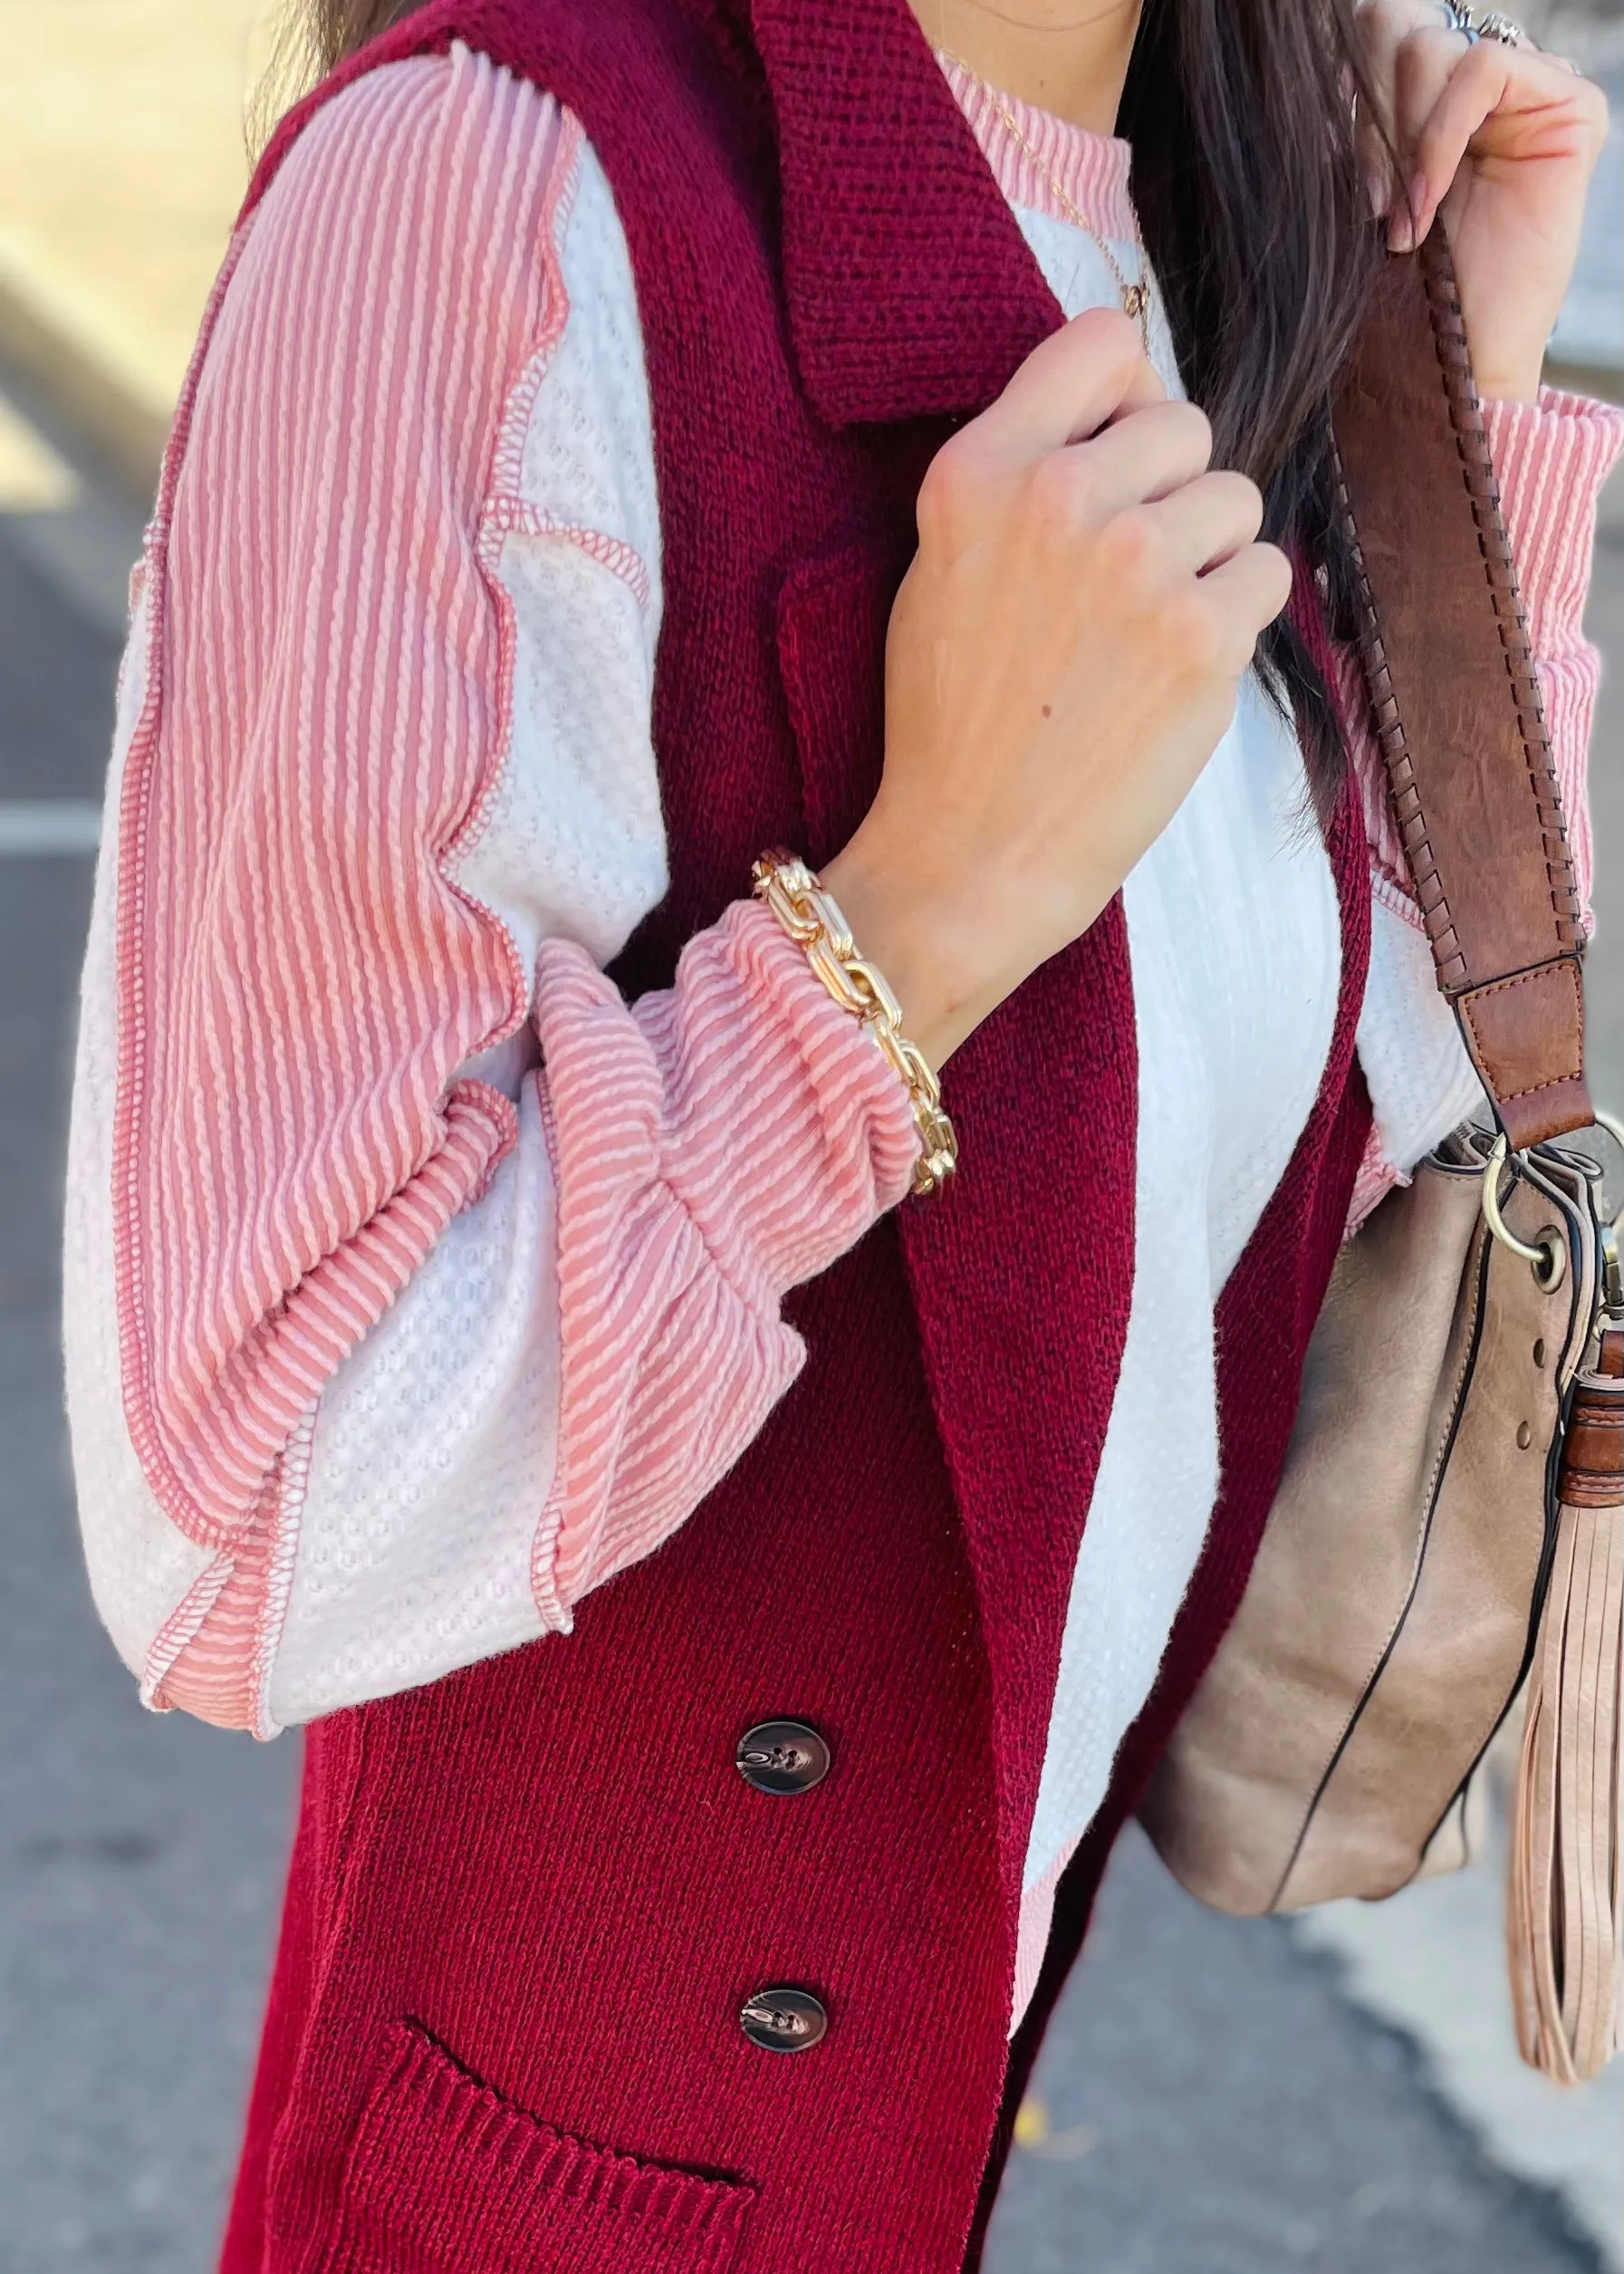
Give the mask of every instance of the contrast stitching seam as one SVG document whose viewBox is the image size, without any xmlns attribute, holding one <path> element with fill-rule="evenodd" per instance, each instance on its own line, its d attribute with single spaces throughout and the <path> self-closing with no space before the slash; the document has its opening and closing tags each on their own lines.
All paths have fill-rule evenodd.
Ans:
<svg viewBox="0 0 1624 2274">
<path fill-rule="evenodd" d="M 1470 1030 L 1480 1057 L 1484 1048 L 1482 1036 L 1473 1016 L 1475 1003 L 1486 997 L 1538 983 L 1553 971 L 1567 977 L 1577 996 L 1580 1047 L 1579 1063 L 1570 1070 L 1533 1084 L 1504 1094 L 1503 1103 L 1510 1103 L 1583 1079 L 1584 996 L 1578 983 L 1578 974 L 1570 963 L 1550 965 L 1470 990 L 1469 995 L 1460 1000 L 1458 1007 Z"/>
</svg>

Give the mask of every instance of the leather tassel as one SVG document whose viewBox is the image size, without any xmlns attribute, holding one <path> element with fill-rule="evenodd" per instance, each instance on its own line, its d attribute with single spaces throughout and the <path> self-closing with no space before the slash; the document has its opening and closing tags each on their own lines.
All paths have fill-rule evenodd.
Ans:
<svg viewBox="0 0 1624 2274">
<path fill-rule="evenodd" d="M 1513 1818 L 1508 1909 L 1509 1954 L 1519 2040 L 1523 2057 L 1555 2082 L 1572 2085 L 1595 2076 L 1619 2045 L 1624 1999 L 1624 1843 L 1620 1835 L 1624 1674 L 1624 1379 L 1588 1373 L 1577 1383 L 1561 1472 L 1561 1498 L 1552 1563 L 1528 1685 L 1527 1713 Z"/>
</svg>

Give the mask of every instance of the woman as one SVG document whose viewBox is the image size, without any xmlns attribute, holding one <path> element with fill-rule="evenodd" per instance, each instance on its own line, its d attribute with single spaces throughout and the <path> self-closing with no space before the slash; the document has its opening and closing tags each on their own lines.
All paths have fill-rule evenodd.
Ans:
<svg viewBox="0 0 1624 2274">
<path fill-rule="evenodd" d="M 1238 1597 L 1283 1456 L 1306 1336 L 1347 1226 L 1470 1108 L 1477 1093 L 1434 985 L 1340 634 L 1324 402 L 1376 259 L 1373 206 L 1404 243 L 1446 211 L 1579 851 L 1595 660 L 1579 632 L 1597 488 L 1620 442 L 1613 415 L 1539 387 L 1604 113 L 1566 66 L 1407 9 L 1117 0 L 1081 24 L 1055 0 L 1020 24 L 974 1 L 697 0 L 327 0 L 313 28 L 332 76 L 277 133 L 233 245 L 178 422 L 139 585 L 85 992 L 69 1228 L 69 1392 L 97 1599 L 148 1700 L 260 1733 L 310 1722 L 303 1816 L 226 2265 L 230 2269 L 951 2269 L 975 2254 L 1013 2106 L 1110 1847 Z M 880 1050 L 750 876 L 774 844 L 816 862 L 947 1096 L 964 1159 L 940 1198 L 954 1143 L 915 1056 Z"/>
</svg>

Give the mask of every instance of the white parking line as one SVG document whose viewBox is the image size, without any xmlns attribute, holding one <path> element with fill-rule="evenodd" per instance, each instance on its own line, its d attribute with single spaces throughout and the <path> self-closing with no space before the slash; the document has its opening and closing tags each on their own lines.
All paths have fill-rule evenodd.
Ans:
<svg viewBox="0 0 1624 2274">
<path fill-rule="evenodd" d="M 28 801 L 0 801 L 0 858 L 94 854 L 101 838 L 101 805 L 90 800 L 32 800 Z"/>
</svg>

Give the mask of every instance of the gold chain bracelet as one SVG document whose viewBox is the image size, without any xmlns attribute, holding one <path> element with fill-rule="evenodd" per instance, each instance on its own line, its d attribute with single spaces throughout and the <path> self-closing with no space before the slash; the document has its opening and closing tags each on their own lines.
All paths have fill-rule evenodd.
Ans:
<svg viewBox="0 0 1624 2274">
<path fill-rule="evenodd" d="M 937 1192 L 956 1167 L 958 1143 L 950 1120 L 941 1106 L 938 1078 L 918 1050 L 901 1032 L 901 1008 L 881 973 L 860 956 L 844 916 L 816 874 L 793 854 L 777 849 L 763 855 L 753 866 L 754 889 L 792 939 L 802 948 L 812 968 L 834 1000 L 864 1026 L 907 1088 L 922 1143 L 911 1189 L 923 1196 Z"/>
</svg>

